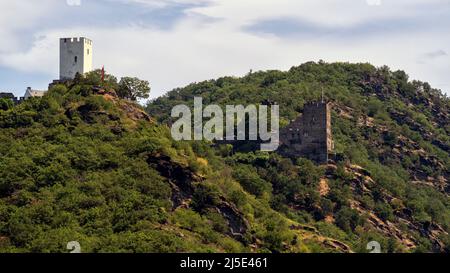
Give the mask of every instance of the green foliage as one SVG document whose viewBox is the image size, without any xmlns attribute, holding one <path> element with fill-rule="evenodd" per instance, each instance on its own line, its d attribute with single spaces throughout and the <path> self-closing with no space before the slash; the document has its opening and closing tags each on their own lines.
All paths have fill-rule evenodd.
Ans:
<svg viewBox="0 0 450 273">
<path fill-rule="evenodd" d="M 384 221 L 389 221 L 401 226 L 398 221 L 399 215 L 412 214 L 409 219 L 419 226 L 423 223 L 436 222 L 449 232 L 449 198 L 440 192 L 443 188 L 413 185 L 410 181 L 431 179 L 438 181 L 449 180 L 450 157 L 448 153 L 450 128 L 446 119 L 450 110 L 450 101 L 441 91 L 431 88 L 429 84 L 410 80 L 404 71 L 392 71 L 386 66 L 377 68 L 369 64 L 327 63 L 321 61 L 317 63 L 309 62 L 292 68 L 288 71 L 263 71 L 251 72 L 242 78 L 226 77 L 188 85 L 170 92 L 147 105 L 148 112 L 160 121 L 171 123 L 170 109 L 179 103 L 191 104 L 194 96 L 201 96 L 206 104 L 212 103 L 220 105 L 243 105 L 263 103 L 268 101 L 275 102 L 280 106 L 282 128 L 298 116 L 306 102 L 321 99 L 323 89 L 325 98 L 333 103 L 332 116 L 332 130 L 338 162 L 336 170 L 323 169 L 304 159 L 293 160 L 280 157 L 273 154 L 262 154 L 255 152 L 250 143 L 228 144 L 218 144 L 217 154 L 231 167 L 232 175 L 246 191 L 291 219 L 301 222 L 316 224 L 332 236 L 347 241 L 359 251 L 366 251 L 364 240 L 376 239 L 389 251 L 404 251 L 395 242 L 382 236 L 375 230 L 367 231 L 364 213 L 351 208 L 356 201 L 363 209 L 374 213 Z M 319 181 L 326 176 L 330 192 L 325 197 L 318 194 Z M 431 247 L 429 240 L 419 236 L 419 251 L 430 251 Z M 236 203 L 244 203 L 240 192 L 234 191 L 232 197 Z M 356 164 L 363 168 L 362 174 L 347 168 Z M 335 222 L 324 226 L 322 220 L 332 215 Z M 404 232 L 415 237 L 414 230 L 405 228 Z M 366 230 L 369 235 L 365 236 L 360 230 Z M 386 199 L 394 201 L 390 204 Z M 274 238 L 275 250 L 277 244 Z"/>
<path fill-rule="evenodd" d="M 380 218 L 386 221 L 386 220 L 393 221 L 394 219 L 393 211 L 390 205 L 385 203 L 378 203 L 375 207 L 375 211 Z"/>
<path fill-rule="evenodd" d="M 125 98 L 130 99 L 134 101 L 138 99 L 139 98 L 144 98 L 144 99 L 149 97 L 150 89 L 149 82 L 144 80 L 141 80 L 135 77 L 122 77 L 119 83 L 119 88 L 117 92 L 117 93 L 121 98 Z"/>
<path fill-rule="evenodd" d="M 272 189 L 271 190 L 271 185 L 259 177 L 257 173 L 257 169 L 253 167 L 246 165 L 237 165 L 234 170 L 233 175 L 237 181 L 239 181 L 246 191 L 259 197 L 262 197 L 264 193 L 271 193 Z"/>
<path fill-rule="evenodd" d="M 14 105 L 13 101 L 9 99 L 5 98 L 0 98 L 0 110 L 6 111 L 12 108 Z"/>
<path fill-rule="evenodd" d="M 193 195 L 192 203 L 192 207 L 197 211 L 202 211 L 208 208 L 209 207 L 213 207 L 218 205 L 220 201 L 219 194 L 217 188 L 211 185 L 199 185 Z"/>
<path fill-rule="evenodd" d="M 164 252 L 197 251 L 243 251 L 244 247 L 233 238 L 224 235 L 228 230 L 228 221 L 209 208 L 218 205 L 221 194 L 215 186 L 200 185 L 192 198 L 194 207 L 203 214 L 200 218 L 201 225 L 195 225 L 196 218 L 182 220 L 181 230 L 192 229 L 182 238 L 179 230 L 174 230 L 171 199 L 172 189 L 167 180 L 174 177 L 163 177 L 158 170 L 159 166 L 148 164 L 148 158 L 156 154 L 171 155 L 174 164 L 193 162 L 198 158 L 190 144 L 173 143 L 167 127 L 148 122 L 136 124 L 123 113 L 114 102 L 92 93 L 92 86 L 101 83 L 95 71 L 66 85 L 56 85 L 42 98 L 30 99 L 6 111 L 0 110 L 0 139 L 4 145 L 0 145 L 0 252 L 67 252 L 66 245 L 69 241 L 79 240 L 83 252 Z M 202 153 L 209 156 L 213 154 L 206 145 Z M 107 77 L 108 81 L 113 84 L 115 78 Z M 200 215 L 189 209 L 190 215 Z M 161 227 L 172 231 L 162 231 Z"/>
<path fill-rule="evenodd" d="M 363 224 L 364 221 L 357 211 L 349 208 L 347 207 L 343 207 L 337 212 L 336 217 L 336 225 L 342 229 L 347 232 L 350 232 L 355 230 L 357 226 Z"/>
<path fill-rule="evenodd" d="M 337 162 L 335 166 L 318 166 L 303 158 L 289 159 L 276 154 L 252 150 L 260 145 L 245 142 L 237 144 L 204 142 L 172 141 L 167 125 L 133 119 L 128 111 L 132 103 L 98 95 L 97 89 L 115 90 L 120 97 L 134 100 L 147 97 L 150 89 L 147 82 L 127 77 L 118 82 L 114 76 L 106 74 L 103 83 L 98 69 L 63 85 L 56 85 L 42 98 L 34 98 L 14 106 L 0 101 L 0 241 L 0 252 L 66 252 L 67 241 L 79 240 L 85 252 L 249 252 L 251 243 L 260 252 L 287 252 L 330 251 L 329 247 L 316 238 L 327 236 L 349 245 L 356 252 L 366 252 L 367 241 L 374 240 L 380 242 L 384 252 L 406 252 L 398 241 L 383 234 L 366 219 L 373 213 L 383 221 L 390 221 L 417 242 L 417 248 L 408 251 L 430 252 L 437 245 L 424 233 L 400 223 L 399 217 L 405 217 L 418 228 L 436 225 L 450 233 L 449 199 L 437 185 L 413 184 L 412 180 L 448 181 L 450 128 L 444 118 L 449 111 L 449 99 L 425 83 L 408 81 L 408 76 L 402 71 L 391 71 L 386 67 L 376 68 L 369 64 L 325 63 L 307 63 L 284 71 L 253 72 L 241 78 L 228 77 L 192 84 L 175 90 L 147 105 L 147 110 L 156 121 L 170 122 L 170 108 L 180 103 L 191 105 L 194 96 L 202 96 L 205 104 L 257 104 L 271 101 L 280 105 L 281 125 L 297 117 L 306 102 L 320 99 L 324 89 L 325 98 L 333 102 L 332 127 Z M 245 220 L 245 233 L 237 235 L 231 233 L 231 226 L 238 224 L 223 211 L 225 204 Z M 442 231 L 440 240 L 448 250 L 449 240 Z"/>
</svg>

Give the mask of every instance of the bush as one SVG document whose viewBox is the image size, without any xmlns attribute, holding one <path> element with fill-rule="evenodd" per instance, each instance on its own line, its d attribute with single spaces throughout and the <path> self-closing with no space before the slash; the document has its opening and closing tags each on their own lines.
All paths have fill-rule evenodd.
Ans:
<svg viewBox="0 0 450 273">
<path fill-rule="evenodd" d="M 14 105 L 13 101 L 12 101 L 9 99 L 4 98 L 0 98 L 0 110 L 6 111 L 12 108 Z"/>
<path fill-rule="evenodd" d="M 352 232 L 359 225 L 363 224 L 365 222 L 364 221 L 356 210 L 348 208 L 349 207 L 342 207 L 344 208 L 340 209 L 336 215 L 336 225 L 348 233 Z"/>
<path fill-rule="evenodd" d="M 220 199 L 219 192 L 216 188 L 211 186 L 212 185 L 206 185 L 200 184 L 196 188 L 192 198 L 192 206 L 196 211 L 201 212 L 208 208 L 209 207 L 218 205 L 220 203 Z"/>
<path fill-rule="evenodd" d="M 272 191 L 271 185 L 264 180 L 260 178 L 258 174 L 257 175 L 257 170 L 253 167 L 248 166 L 244 165 L 237 165 L 233 173 L 233 177 L 242 185 L 245 190 L 254 195 L 258 197 L 262 197 L 264 193 L 271 193 Z"/>
<path fill-rule="evenodd" d="M 385 203 L 377 203 L 375 207 L 375 212 L 382 220 L 387 221 L 387 220 L 392 221 L 394 220 L 394 216 L 393 211 L 390 205 Z"/>
</svg>

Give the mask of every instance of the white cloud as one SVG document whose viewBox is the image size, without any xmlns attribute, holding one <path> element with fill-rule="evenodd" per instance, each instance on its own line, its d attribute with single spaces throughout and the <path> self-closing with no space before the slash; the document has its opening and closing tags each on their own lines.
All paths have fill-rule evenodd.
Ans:
<svg viewBox="0 0 450 273">
<path fill-rule="evenodd" d="M 297 18 L 323 25 L 340 26 L 348 26 L 363 22 L 386 19 L 386 18 L 413 17 L 426 12 L 429 14 L 442 11 L 442 6 L 448 5 L 450 1 L 446 0 L 399 0 L 383 1 L 381 6 L 372 6 L 367 4 L 366 0 L 305 0 L 301 1 L 295 0 L 251 0 L 247 1 L 237 0 L 211 0 L 212 5 L 193 9 L 193 11 L 209 16 L 228 19 L 229 21 L 239 25 L 250 23 L 261 19 L 285 17 L 292 18 Z"/>
<path fill-rule="evenodd" d="M 30 49 L 23 52 L 21 51 L 13 53 L 3 54 L 0 55 L 0 62 L 2 65 L 10 67 L 23 72 L 39 72 L 50 75 L 54 73 L 55 65 L 59 65 L 58 54 L 58 50 L 57 43 L 59 46 L 59 37 L 49 34 L 44 34 L 47 36 L 43 36 L 34 40 Z"/>
<path fill-rule="evenodd" d="M 28 29 L 35 28 L 39 25 L 39 20 L 43 19 L 45 16 L 49 16 L 49 12 L 51 12 L 56 0 L 40 0 L 39 2 L 34 0 L 20 0 L 16 1 L 0 1 L 0 53 L 7 53 L 22 48 L 25 41 L 21 39 L 22 37 L 20 34 Z M 32 40 L 32 37 L 28 37 L 28 41 Z"/>
<path fill-rule="evenodd" d="M 445 55 L 423 63 L 419 61 L 424 54 L 439 50 L 450 52 L 450 38 L 439 30 L 417 30 L 412 32 L 379 34 L 362 39 L 353 39 L 349 36 L 344 40 L 328 37 L 316 37 L 308 39 L 284 39 L 271 34 L 261 35 L 244 31 L 244 27 L 259 21 L 272 18 L 297 18 L 322 25 L 354 26 L 369 20 L 383 20 L 387 18 L 414 17 L 424 13 L 425 8 L 417 8 L 425 5 L 431 13 L 439 14 L 443 10 L 438 8 L 449 1 L 430 0 L 426 1 L 413 0 L 383 1 L 381 6 L 368 6 L 365 0 L 350 0 L 346 1 L 328 0 L 317 1 L 263 0 L 244 1 L 232 0 L 210 0 L 208 6 L 188 9 L 186 15 L 171 28 L 167 30 L 149 26 L 126 25 L 115 28 L 102 26 L 80 27 L 53 27 L 33 32 L 36 37 L 45 37 L 36 40 L 30 50 L 2 53 L 0 40 L 0 64 L 22 71 L 45 71 L 51 77 L 56 78 L 58 74 L 58 38 L 62 36 L 86 36 L 94 39 L 94 64 L 98 67 L 105 65 L 107 71 L 118 76 L 133 75 L 149 80 L 153 86 L 152 97 L 158 96 L 175 87 L 182 86 L 194 81 L 199 81 L 227 75 L 243 75 L 251 69 L 285 69 L 303 62 L 313 60 L 364 62 L 370 62 L 376 65 L 388 65 L 396 69 L 404 69 L 414 78 L 427 81 L 438 87 L 448 88 L 447 76 L 450 69 L 449 55 Z M 175 3 L 199 3 L 205 1 L 195 0 L 186 1 L 140 0 L 115 0 L 120 1 L 139 2 L 157 7 Z M 31 22 L 37 30 L 39 26 L 38 18 L 43 15 L 41 10 L 35 14 Z M 205 21 L 204 17 L 219 19 Z M 14 31 L 9 31 L 9 35 L 14 35 Z"/>
</svg>

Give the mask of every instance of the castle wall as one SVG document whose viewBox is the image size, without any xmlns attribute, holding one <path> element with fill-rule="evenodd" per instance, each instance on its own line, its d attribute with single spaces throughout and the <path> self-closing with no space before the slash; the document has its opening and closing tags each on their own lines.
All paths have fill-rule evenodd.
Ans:
<svg viewBox="0 0 450 273">
<path fill-rule="evenodd" d="M 92 41 L 86 38 L 61 38 L 60 41 L 60 80 L 65 80 L 74 78 L 77 72 L 83 74 L 92 71 Z"/>
<path fill-rule="evenodd" d="M 328 154 L 333 150 L 333 142 L 331 132 L 331 116 L 329 106 L 329 104 L 321 102 L 312 103 L 306 104 L 302 115 L 281 131 L 280 139 L 282 143 L 281 153 L 291 157 L 305 157 L 318 163 L 326 163 L 328 160 Z"/>
</svg>

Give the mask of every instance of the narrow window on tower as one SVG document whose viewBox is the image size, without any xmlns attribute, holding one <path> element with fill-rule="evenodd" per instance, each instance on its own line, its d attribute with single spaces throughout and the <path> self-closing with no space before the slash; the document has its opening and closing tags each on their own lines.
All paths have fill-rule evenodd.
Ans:
<svg viewBox="0 0 450 273">
<path fill-rule="evenodd" d="M 87 55 L 89 55 L 89 49 L 87 49 Z"/>
<path fill-rule="evenodd" d="M 76 55 L 74 58 L 75 63 L 77 63 L 78 57 Z"/>
</svg>

